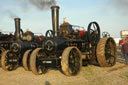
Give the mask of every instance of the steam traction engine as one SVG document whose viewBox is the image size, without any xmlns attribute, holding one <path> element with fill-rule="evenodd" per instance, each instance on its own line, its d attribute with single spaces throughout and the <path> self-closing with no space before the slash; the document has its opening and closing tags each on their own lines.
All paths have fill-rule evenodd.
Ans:
<svg viewBox="0 0 128 85">
<path fill-rule="evenodd" d="M 22 58 L 24 63 L 25 61 L 25 59 L 23 59 L 27 56 L 29 56 L 29 54 L 31 51 L 32 50 L 37 47 L 39 46 L 40 42 L 40 40 L 34 37 L 37 37 L 35 36 L 34 35 L 31 31 L 28 31 L 24 33 L 20 27 L 20 18 L 15 18 L 15 34 L 14 38 L 15 37 L 13 41 L 12 40 L 11 44 L 8 49 L 7 49 L 2 53 L 1 58 L 1 65 L 4 70 L 9 71 L 13 70 L 17 68 L 17 66 L 22 64 Z M 25 51 L 29 49 L 29 53 L 28 50 L 27 53 Z M 24 64 L 23 62 L 23 65 L 25 68 Z"/>
<path fill-rule="evenodd" d="M 68 76 L 75 75 L 79 72 L 81 67 L 82 63 L 97 61 L 98 61 L 99 65 L 102 66 L 112 66 L 115 64 L 116 58 L 115 54 L 116 50 L 116 46 L 114 41 L 113 38 L 109 37 L 100 38 L 100 28 L 97 22 L 91 22 L 88 26 L 88 27 L 87 31 L 81 30 L 76 29 L 76 30 L 73 29 L 73 25 L 72 25 L 67 22 L 65 22 L 59 27 L 58 22 L 59 24 L 59 7 L 57 6 L 53 6 L 52 8 L 51 6 L 52 12 L 52 18 L 53 26 L 53 30 L 48 30 L 44 39 L 42 42 L 42 46 L 40 48 L 36 48 L 31 54 L 30 59 L 30 67 L 33 73 L 37 75 L 40 74 L 47 72 L 47 69 L 51 67 L 54 67 L 61 68 L 64 74 Z"/>
</svg>

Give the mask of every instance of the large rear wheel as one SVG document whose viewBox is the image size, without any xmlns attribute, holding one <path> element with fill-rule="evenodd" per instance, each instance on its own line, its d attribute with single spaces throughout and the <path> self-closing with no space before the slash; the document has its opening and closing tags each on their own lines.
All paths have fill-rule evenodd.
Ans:
<svg viewBox="0 0 128 85">
<path fill-rule="evenodd" d="M 30 60 L 30 67 L 32 71 L 35 75 L 40 75 L 47 72 L 47 68 L 45 66 L 41 66 L 39 63 L 39 59 L 42 55 L 42 48 L 37 48 L 31 53 Z"/>
<path fill-rule="evenodd" d="M 78 48 L 74 47 L 67 47 L 62 54 L 61 64 L 63 73 L 68 76 L 70 76 L 78 74 L 80 70 L 82 64 L 81 53 Z"/>
<path fill-rule="evenodd" d="M 115 65 L 116 61 L 116 45 L 114 40 L 112 39 L 114 38 L 108 37 L 110 38 L 105 37 L 103 38 L 101 38 L 97 46 L 97 51 L 96 49 L 97 55 L 97 59 L 100 66 L 104 67 L 108 66 L 112 66 Z"/>
</svg>

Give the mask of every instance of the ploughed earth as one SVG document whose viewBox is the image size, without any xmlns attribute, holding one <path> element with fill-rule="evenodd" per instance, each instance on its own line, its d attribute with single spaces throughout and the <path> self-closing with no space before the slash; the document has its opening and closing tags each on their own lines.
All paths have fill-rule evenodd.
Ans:
<svg viewBox="0 0 128 85">
<path fill-rule="evenodd" d="M 63 74 L 58 70 L 51 70 L 53 69 L 48 70 L 48 72 L 42 75 L 35 75 L 30 71 L 25 71 L 23 67 L 20 67 L 15 70 L 16 71 L 7 72 L 0 68 L 0 85 L 128 85 L 128 65 L 126 65 L 124 64 L 124 60 L 121 53 L 120 54 L 120 50 L 118 50 L 117 57 L 117 62 L 115 66 L 111 67 L 101 67 L 93 65 L 89 65 L 84 67 L 83 66 L 79 74 L 75 76 L 68 77 Z"/>
</svg>

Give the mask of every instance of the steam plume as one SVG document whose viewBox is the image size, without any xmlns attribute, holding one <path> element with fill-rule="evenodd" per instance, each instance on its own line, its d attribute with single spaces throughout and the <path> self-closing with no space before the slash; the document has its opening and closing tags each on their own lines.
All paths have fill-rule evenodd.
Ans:
<svg viewBox="0 0 128 85">
<path fill-rule="evenodd" d="M 17 17 L 16 13 L 11 12 L 13 11 L 8 11 L 9 16 L 11 19 L 18 18 L 18 15 Z"/>
<path fill-rule="evenodd" d="M 115 9 L 115 10 L 124 14 L 128 14 L 128 10 L 127 12 L 128 8 L 128 0 L 107 0 L 107 6 Z"/>
<path fill-rule="evenodd" d="M 42 10 L 46 10 L 50 8 L 51 6 L 56 4 L 56 0 L 16 0 L 22 2 L 26 5 L 30 5 L 34 6 L 39 9 Z"/>
<path fill-rule="evenodd" d="M 114 2 L 114 5 L 118 8 L 122 8 L 123 9 L 128 8 L 128 0 L 110 0 L 113 4 Z"/>
</svg>

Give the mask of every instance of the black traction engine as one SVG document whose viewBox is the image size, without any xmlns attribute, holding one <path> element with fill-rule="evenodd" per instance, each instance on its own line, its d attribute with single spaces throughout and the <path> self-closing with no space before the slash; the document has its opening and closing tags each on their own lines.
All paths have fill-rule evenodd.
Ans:
<svg viewBox="0 0 128 85">
<path fill-rule="evenodd" d="M 38 75 L 39 74 L 46 73 L 48 68 L 52 68 L 56 67 L 57 68 L 61 68 L 62 72 L 66 75 L 68 76 L 75 75 L 79 72 L 82 65 L 82 64 L 96 62 L 101 66 L 112 66 L 115 64 L 116 58 L 116 45 L 112 37 L 108 37 L 100 38 L 100 28 L 97 22 L 93 22 L 89 23 L 87 30 L 88 31 L 76 29 L 73 29 L 74 25 L 69 24 L 68 22 L 64 21 L 64 23 L 59 26 L 59 7 L 57 6 L 53 6 L 51 7 L 52 11 L 52 20 L 53 30 L 48 30 L 46 33 L 45 37 L 42 42 L 42 46 L 32 51 L 30 58 L 30 67 L 33 73 Z"/>
<path fill-rule="evenodd" d="M 8 41 L 9 44 L 9 42 L 11 43 L 6 50 L 3 51 L 1 55 L 1 65 L 4 70 L 9 71 L 15 70 L 17 67 L 23 65 L 25 67 L 26 67 L 24 63 L 26 63 L 26 56 L 29 56 L 32 51 L 33 50 L 42 44 L 39 42 L 43 41 L 39 39 L 39 36 L 35 36 L 34 33 L 33 33 L 30 31 L 23 32 L 20 26 L 20 18 L 16 18 L 14 19 L 15 23 L 15 30 L 14 37 L 12 41 Z M 25 70 L 27 69 L 29 68 L 25 68 Z M 27 51 L 28 50 L 30 51 Z"/>
</svg>

